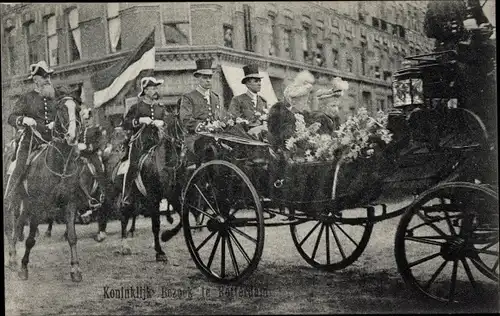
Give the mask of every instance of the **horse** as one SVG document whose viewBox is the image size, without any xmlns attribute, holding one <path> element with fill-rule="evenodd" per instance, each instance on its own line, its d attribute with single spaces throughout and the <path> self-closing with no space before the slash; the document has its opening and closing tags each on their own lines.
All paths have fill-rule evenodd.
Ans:
<svg viewBox="0 0 500 316">
<path fill-rule="evenodd" d="M 36 231 L 39 223 L 48 210 L 54 209 L 55 204 L 63 207 L 65 217 L 71 256 L 70 276 L 73 282 L 80 282 L 82 277 L 76 245 L 77 239 L 75 228 L 75 217 L 77 213 L 77 207 L 87 202 L 85 195 L 82 191 L 79 182 L 79 173 L 83 165 L 79 159 L 78 149 L 75 141 L 78 137 L 79 129 L 75 124 L 76 112 L 75 104 L 71 102 L 65 102 L 56 104 L 56 113 L 54 125 L 52 132 L 53 139 L 48 142 L 44 140 L 38 131 L 32 127 L 26 128 L 26 137 L 37 138 L 42 142 L 41 148 L 32 159 L 25 176 L 23 184 L 16 188 L 14 200 L 19 200 L 22 205 L 22 212 L 16 219 L 16 214 L 19 209 L 19 205 L 7 205 L 5 230 L 9 244 L 9 267 L 15 268 L 17 264 L 16 242 L 25 222 L 29 220 L 29 234 L 25 242 L 26 247 L 18 275 L 22 280 L 28 280 L 28 266 L 30 253 L 35 244 Z"/>
<path fill-rule="evenodd" d="M 170 115 L 170 120 L 163 129 L 158 130 L 161 136 L 159 142 L 140 158 L 138 176 L 134 181 L 129 196 L 131 203 L 127 205 L 122 202 L 122 197 L 120 196 L 118 205 L 120 209 L 122 246 L 121 253 L 125 255 L 131 255 L 131 249 L 127 242 L 127 227 L 129 219 L 139 215 L 138 211 L 145 211 L 150 213 L 145 215 L 151 217 L 152 229 L 154 240 L 154 246 L 156 254 L 156 261 L 168 261 L 165 253 L 162 249 L 159 241 L 160 223 L 160 212 L 159 207 L 162 199 L 166 198 L 172 206 L 174 211 L 180 213 L 181 208 L 180 201 L 181 188 L 179 182 L 183 175 L 183 166 L 184 146 L 183 131 L 177 115 Z M 141 128 L 136 134 L 131 137 L 131 142 L 139 141 L 143 128 Z M 114 183 L 119 184 L 124 182 L 116 181 L 122 177 L 117 176 L 118 164 L 113 173 Z M 169 233 L 173 237 L 180 229 L 180 223 Z M 167 236 L 163 241 L 166 241 L 171 238 Z"/>
</svg>

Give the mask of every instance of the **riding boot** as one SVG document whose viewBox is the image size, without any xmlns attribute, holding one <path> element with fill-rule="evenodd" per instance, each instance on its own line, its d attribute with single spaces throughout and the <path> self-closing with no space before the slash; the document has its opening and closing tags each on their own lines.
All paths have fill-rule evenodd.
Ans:
<svg viewBox="0 0 500 316">
<path fill-rule="evenodd" d="M 16 153 L 16 165 L 13 171 L 8 180 L 4 196 L 6 204 L 10 203 L 18 186 L 23 179 L 27 168 L 27 162 L 29 154 L 30 148 L 30 140 L 24 134 L 20 139 Z"/>
</svg>

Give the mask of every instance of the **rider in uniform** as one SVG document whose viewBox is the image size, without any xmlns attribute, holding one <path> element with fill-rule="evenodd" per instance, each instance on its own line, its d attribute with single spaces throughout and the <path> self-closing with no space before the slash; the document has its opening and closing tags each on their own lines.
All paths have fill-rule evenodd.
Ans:
<svg viewBox="0 0 500 316">
<path fill-rule="evenodd" d="M 49 142 L 52 138 L 51 130 L 54 128 L 54 122 L 56 111 L 54 100 L 55 96 L 55 91 L 50 76 L 53 72 L 44 60 L 37 63 L 30 65 L 30 78 L 34 83 L 34 89 L 20 97 L 8 119 L 8 123 L 12 126 L 18 129 L 24 128 L 18 143 L 18 147 L 16 153 L 16 163 L 8 182 L 5 194 L 6 201 L 5 205 L 9 205 L 14 197 L 14 192 L 21 181 L 27 169 L 28 158 L 31 152 L 37 149 L 44 142 Z M 42 141 L 32 133 L 30 127 L 34 128 L 42 138 Z"/>
<path fill-rule="evenodd" d="M 159 97 L 158 86 L 163 84 L 164 80 L 158 80 L 153 77 L 145 77 L 141 79 L 141 90 L 138 96 L 141 100 L 136 104 L 132 105 L 125 116 L 123 125 L 125 129 L 133 132 L 132 140 L 129 144 L 127 153 L 129 161 L 129 167 L 126 175 L 124 178 L 123 188 L 124 203 L 128 203 L 127 199 L 131 191 L 130 183 L 137 177 L 138 167 L 140 157 L 152 147 L 158 143 L 160 139 L 160 130 L 163 131 L 168 119 L 168 117 L 164 106 L 158 102 Z M 139 139 L 133 140 L 136 133 L 142 128 L 144 128 Z"/>
<path fill-rule="evenodd" d="M 181 96 L 179 101 L 180 107 L 179 115 L 182 122 L 183 126 L 186 131 L 185 142 L 189 154 L 194 155 L 195 162 L 200 162 L 201 157 L 197 156 L 202 152 L 205 145 L 203 138 L 196 134 L 201 125 L 210 121 L 225 119 L 227 114 L 220 102 L 219 95 L 212 91 L 212 80 L 213 72 L 211 59 L 201 59 L 196 61 L 197 68 L 194 75 L 198 82 L 196 89 Z"/>
</svg>

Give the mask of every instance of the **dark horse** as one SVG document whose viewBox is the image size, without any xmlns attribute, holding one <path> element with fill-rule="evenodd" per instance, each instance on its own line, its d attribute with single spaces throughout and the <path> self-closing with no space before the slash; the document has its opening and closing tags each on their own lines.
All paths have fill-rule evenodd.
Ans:
<svg viewBox="0 0 500 316">
<path fill-rule="evenodd" d="M 5 230 L 9 243 L 9 263 L 11 267 L 17 265 L 16 243 L 26 221 L 29 221 L 29 235 L 25 243 L 26 247 L 19 273 L 21 279 L 28 279 L 28 267 L 30 251 L 35 244 L 35 238 L 38 225 L 43 218 L 47 217 L 47 210 L 54 209 L 55 204 L 62 206 L 65 214 L 66 226 L 71 253 L 71 268 L 70 273 L 72 281 L 80 282 L 82 278 L 76 246 L 77 240 L 75 229 L 75 218 L 77 211 L 77 207 L 87 202 L 86 195 L 82 192 L 79 182 L 79 173 L 83 165 L 78 158 L 79 154 L 75 141 L 78 136 L 78 127 L 70 121 L 70 117 L 76 118 L 76 109 L 74 104 L 58 103 L 52 141 L 48 142 L 44 141 L 38 131 L 33 128 L 26 128 L 26 137 L 38 137 L 43 143 L 42 148 L 32 161 L 25 177 L 27 184 L 18 186 L 15 200 L 19 200 L 22 205 L 22 213 L 17 217 L 20 205 L 7 205 Z"/>
<path fill-rule="evenodd" d="M 121 196 L 118 205 L 120 209 L 121 221 L 122 245 L 121 251 L 123 255 L 127 255 L 131 254 L 131 250 L 127 242 L 127 227 L 129 219 L 139 215 L 139 211 L 145 211 L 144 215 L 151 217 L 153 235 L 157 261 L 167 261 L 167 257 L 161 247 L 159 238 L 160 224 L 160 211 L 159 207 L 162 199 L 166 197 L 173 208 L 174 212 L 180 212 L 180 196 L 181 188 L 179 184 L 180 180 L 183 176 L 183 133 L 177 117 L 172 115 L 170 120 L 164 129 L 158 130 L 161 136 L 159 142 L 143 155 L 140 160 L 138 176 L 133 185 L 131 193 L 129 195 L 131 203 L 128 205 L 121 204 Z M 180 223 L 169 232 L 164 233 L 165 236 L 169 235 L 174 236 L 180 229 Z M 140 129 L 136 134 L 132 136 L 131 142 L 139 140 L 143 129 Z M 123 181 L 116 181 L 120 178 L 114 177 L 114 183 L 119 185 Z M 172 237 L 166 237 L 161 240 L 166 241 Z M 114 172 L 116 175 L 117 165 Z"/>
</svg>

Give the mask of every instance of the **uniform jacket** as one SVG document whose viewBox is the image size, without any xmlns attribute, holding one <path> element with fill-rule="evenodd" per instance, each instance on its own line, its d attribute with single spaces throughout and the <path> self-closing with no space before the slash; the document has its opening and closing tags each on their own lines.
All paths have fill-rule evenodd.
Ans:
<svg viewBox="0 0 500 316">
<path fill-rule="evenodd" d="M 252 99 L 248 93 L 245 93 L 232 98 L 229 108 L 230 113 L 236 117 L 240 117 L 247 120 L 251 122 L 259 119 L 255 115 L 256 112 L 260 112 L 260 114 L 264 114 L 264 109 L 267 108 L 267 104 L 266 100 L 259 95 L 257 95 L 257 100 L 256 105 L 253 104 Z"/>
<path fill-rule="evenodd" d="M 20 97 L 16 104 L 14 105 L 13 110 L 8 119 L 8 123 L 12 126 L 17 128 L 22 126 L 22 121 L 24 117 L 29 117 L 34 119 L 37 123 L 37 129 L 46 140 L 51 139 L 51 134 L 49 129 L 45 125 L 54 121 L 56 113 L 56 106 L 54 100 L 46 97 L 41 96 L 37 91 L 30 91 Z"/>
<path fill-rule="evenodd" d="M 207 102 L 203 95 L 198 90 L 194 90 L 183 95 L 180 100 L 180 118 L 184 127 L 190 134 L 194 133 L 198 124 L 205 122 L 208 120 L 225 120 L 228 114 L 225 109 L 221 106 L 219 97 L 217 94 L 210 90 L 210 106 Z"/>
</svg>

